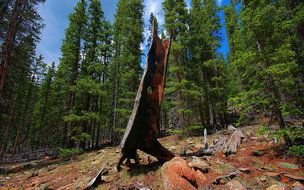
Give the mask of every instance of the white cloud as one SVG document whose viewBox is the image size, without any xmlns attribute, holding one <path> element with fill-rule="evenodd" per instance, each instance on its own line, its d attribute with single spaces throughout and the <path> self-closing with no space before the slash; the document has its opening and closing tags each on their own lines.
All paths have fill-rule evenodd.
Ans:
<svg viewBox="0 0 304 190">
<path fill-rule="evenodd" d="M 144 5 L 145 3 L 145 23 L 147 23 L 149 19 L 150 14 L 153 13 L 156 17 L 158 21 L 159 25 L 163 25 L 164 21 L 164 17 L 161 2 L 162 4 L 163 0 L 145 0 Z"/>
</svg>

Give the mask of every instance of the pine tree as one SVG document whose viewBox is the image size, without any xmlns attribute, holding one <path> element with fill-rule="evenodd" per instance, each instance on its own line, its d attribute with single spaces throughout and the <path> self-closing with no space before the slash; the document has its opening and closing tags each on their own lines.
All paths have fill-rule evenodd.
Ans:
<svg viewBox="0 0 304 190">
<path fill-rule="evenodd" d="M 121 130 L 125 128 L 129 117 L 131 113 L 133 104 L 140 79 L 141 71 L 141 54 L 140 45 L 143 40 L 143 4 L 142 0 L 120 0 L 117 4 L 117 12 L 115 16 L 114 29 L 114 56 L 111 68 L 111 80 L 114 81 L 112 87 L 113 91 L 112 98 L 112 110 L 110 124 L 113 131 Z M 117 136 L 113 133 L 110 141 L 117 141 Z"/>
<path fill-rule="evenodd" d="M 0 155 L 8 151 L 15 151 L 18 144 L 18 148 L 22 149 L 27 141 L 27 130 L 30 126 L 31 122 L 31 104 L 33 103 L 31 100 L 35 94 L 36 86 L 36 81 L 32 80 L 33 71 L 32 69 L 35 64 L 35 51 L 36 45 L 39 40 L 40 29 L 44 27 L 41 22 L 41 18 L 37 12 L 37 5 L 45 1 L 40 0 L 28 2 L 23 0 L 5 1 L 1 3 L 1 10 L 5 11 L 1 13 L 0 22 L 4 24 L 0 30 L 0 38 L 2 41 L 0 61 L 1 59 L 0 70 L 0 116 L 1 134 L 3 134 L 0 140 L 1 144 L 0 151 Z"/>
<path fill-rule="evenodd" d="M 62 145 L 65 147 L 73 147 L 75 142 L 74 136 L 78 129 L 72 121 L 67 119 L 63 122 L 64 117 L 75 113 L 76 89 L 76 83 L 79 76 L 79 72 L 81 60 L 81 53 L 83 49 L 82 45 L 86 28 L 86 23 L 87 19 L 86 14 L 86 2 L 82 0 L 77 3 L 73 13 L 69 15 L 69 20 L 70 22 L 68 28 L 66 29 L 65 36 L 61 49 L 62 53 L 62 57 L 60 61 L 53 85 L 54 90 L 57 101 L 52 104 L 57 108 L 53 114 L 58 118 L 52 123 L 59 125 L 61 129 L 62 133 Z"/>
<path fill-rule="evenodd" d="M 149 48 L 151 44 L 152 38 L 151 39 L 152 31 L 153 24 L 157 33 L 159 32 L 159 28 L 157 19 L 151 11 L 151 13 L 149 19 L 149 27 L 148 29 L 150 33 L 149 32 L 149 36 L 147 40 L 147 47 Z"/>
<path fill-rule="evenodd" d="M 172 40 L 171 54 L 169 60 L 169 74 L 167 86 L 167 94 L 170 94 L 170 98 L 166 98 L 171 102 L 170 119 L 177 128 L 182 128 L 186 126 L 186 115 L 188 111 L 186 104 L 185 94 L 182 92 L 185 90 L 185 86 L 183 84 L 188 81 L 185 81 L 185 54 L 186 44 L 185 40 L 187 35 L 187 25 L 186 27 L 188 16 L 185 1 L 181 0 L 167 0 L 162 3 L 163 8 L 165 12 L 165 27 L 167 31 L 170 35 Z"/>
<path fill-rule="evenodd" d="M 216 105 L 226 101 L 215 98 L 224 93 L 217 91 L 223 87 L 222 85 L 219 89 L 218 83 L 219 81 L 218 75 L 222 75 L 217 68 L 219 68 L 217 58 L 216 51 L 219 45 L 219 33 L 220 25 L 218 15 L 218 8 L 215 1 L 211 0 L 206 1 L 196 0 L 192 2 L 192 7 L 190 11 L 190 40 L 189 40 L 191 52 L 191 66 L 192 70 L 195 74 L 194 77 L 194 81 L 201 81 L 197 84 L 201 89 L 202 99 L 198 103 L 198 108 L 200 115 L 201 120 L 203 125 L 208 127 L 211 125 L 211 121 L 216 126 L 218 117 L 223 118 L 224 110 L 217 110 Z"/>
<path fill-rule="evenodd" d="M 106 46 L 109 40 L 105 33 L 108 25 L 104 19 L 104 14 L 101 7 L 100 1 L 96 0 L 91 0 L 88 9 L 88 18 L 87 31 L 85 35 L 85 46 L 84 51 L 85 57 L 82 63 L 81 72 L 77 81 L 76 90 L 78 94 L 76 98 L 77 105 L 76 108 L 77 112 L 65 118 L 71 121 L 75 120 L 76 124 L 80 121 L 81 129 L 81 133 L 75 134 L 75 138 L 81 141 L 82 148 L 98 146 L 99 136 L 101 125 L 105 125 L 104 124 L 102 119 L 106 113 L 102 110 L 103 104 L 103 100 L 105 97 L 105 92 L 103 89 L 103 84 L 105 80 L 106 68 L 105 68 L 108 63 L 107 57 L 109 57 L 108 49 Z"/>
<path fill-rule="evenodd" d="M 234 106 L 241 110 L 241 121 L 260 114 L 267 114 L 283 128 L 286 126 L 284 119 L 289 116 L 302 114 L 296 102 L 297 91 L 296 84 L 299 67 L 295 60 L 296 54 L 292 45 L 296 33 L 290 31 L 294 30 L 294 25 L 292 25 L 292 19 L 286 6 L 279 2 L 272 2 L 261 0 L 256 2 L 242 2 L 238 22 L 237 29 L 229 34 L 230 42 L 234 40 L 233 53 L 230 63 L 238 73 L 236 84 L 239 83 L 241 87 L 240 92 L 232 94 L 230 101 Z M 234 19 L 228 11 L 226 10 L 227 18 Z M 289 139 L 285 138 L 288 144 Z M 231 12 L 233 7 L 229 8 Z M 226 23 L 232 23 L 230 20 Z"/>
<path fill-rule="evenodd" d="M 52 107 L 51 102 L 51 96 L 53 93 L 51 86 L 53 82 L 55 74 L 55 63 L 53 62 L 51 66 L 49 66 L 47 71 L 44 75 L 44 77 L 40 86 L 38 96 L 38 100 L 35 105 L 33 115 L 33 126 L 30 130 L 29 133 L 32 147 L 45 146 L 52 146 L 54 142 L 53 140 L 53 136 L 54 132 L 50 126 L 48 122 L 52 120 L 52 112 L 50 112 L 50 108 Z"/>
</svg>

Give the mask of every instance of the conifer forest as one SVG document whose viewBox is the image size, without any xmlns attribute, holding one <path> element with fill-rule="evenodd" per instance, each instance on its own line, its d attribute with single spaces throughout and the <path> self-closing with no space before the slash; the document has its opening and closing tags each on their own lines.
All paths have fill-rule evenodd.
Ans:
<svg viewBox="0 0 304 190">
<path fill-rule="evenodd" d="M 48 179 L 50 184 L 14 184 L 13 179 L 17 181 L 33 180 L 40 177 L 46 164 L 37 169 L 34 165 L 30 170 L 23 168 L 16 172 L 10 170 L 15 164 L 37 160 L 46 160 L 45 155 L 65 164 L 77 162 L 82 163 L 96 152 L 96 159 L 84 163 L 89 169 L 99 155 L 103 158 L 97 165 L 99 169 L 106 161 L 113 159 L 113 164 L 102 169 L 99 173 L 106 182 L 102 189 L 197 189 L 208 183 L 211 189 L 223 189 L 229 184 L 230 189 L 272 189 L 275 180 L 270 177 L 256 185 L 245 180 L 245 175 L 258 176 L 273 172 L 279 178 L 285 189 L 295 188 L 295 183 L 304 190 L 304 171 L 304 0 L 161 0 L 158 8 L 159 12 L 148 12 L 147 2 L 153 0 L 113 0 L 113 19 L 108 19 L 105 13 L 104 2 L 111 0 L 77 0 L 69 13 L 66 26 L 62 30 L 63 35 L 60 46 L 60 57 L 50 63 L 38 50 L 44 28 L 48 27 L 39 9 L 49 0 L 0 0 L 0 189 L 83 189 L 91 181 L 84 178 L 81 182 L 55 183 L 56 177 Z M 123 162 L 121 172 L 113 170 L 120 157 L 120 144 L 136 104 L 135 99 L 144 74 L 150 59 L 147 54 L 155 47 L 153 33 L 164 42 L 170 42 L 165 79 L 164 95 L 157 118 L 157 139 L 177 157 L 163 165 L 160 173 L 145 150 L 139 154 L 141 167 L 127 173 Z M 201 156 L 211 156 L 203 162 L 209 162 L 209 173 L 201 172 L 208 179 L 202 182 L 201 177 L 195 177 L 194 183 L 184 184 L 173 179 L 172 168 L 176 167 L 174 162 L 202 162 Z M 219 149 L 224 151 L 228 163 L 238 168 L 237 183 L 230 178 L 223 183 L 222 175 L 232 175 L 231 170 L 219 171 L 211 160 L 217 158 Z M 245 155 L 261 160 L 255 167 L 261 163 L 266 165 L 263 170 L 255 169 L 241 160 L 236 163 L 235 159 Z M 79 173 L 80 169 L 69 173 L 91 179 L 98 170 Z M 24 170 L 31 173 L 33 169 L 39 172 L 21 176 L 14 176 Z M 127 154 L 127 164 L 137 157 L 136 149 L 134 155 Z M 216 149 L 224 135 L 227 140 L 220 145 L 226 148 Z M 277 163 L 274 170 L 268 171 L 270 162 Z M 221 51 L 225 38 L 228 46 L 226 52 Z M 31 160 L 31 155 L 40 153 L 44 155 Z M 65 166 L 57 165 L 55 170 L 46 170 L 53 172 Z M 150 175 L 152 180 L 146 179 L 144 175 Z M 252 173 L 248 174 L 242 170 L 248 169 Z M 102 184 L 96 179 L 91 182 Z M 55 36 L 43 36 L 48 39 Z M 173 183 L 180 183 L 177 188 Z M 234 158 L 229 157 L 232 152 Z"/>
</svg>

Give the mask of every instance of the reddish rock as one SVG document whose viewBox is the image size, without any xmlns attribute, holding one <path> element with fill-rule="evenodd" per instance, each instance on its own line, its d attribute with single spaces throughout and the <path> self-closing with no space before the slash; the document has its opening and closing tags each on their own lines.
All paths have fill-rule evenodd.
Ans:
<svg viewBox="0 0 304 190">
<path fill-rule="evenodd" d="M 227 189 L 232 190 L 246 190 L 246 189 L 240 182 L 236 180 L 233 180 L 229 182 L 226 184 Z"/>
<path fill-rule="evenodd" d="M 177 190 L 175 189 L 184 190 L 194 190 L 205 185 L 206 179 L 205 175 L 200 171 L 198 170 L 195 171 L 194 169 L 189 167 L 187 161 L 179 157 L 175 157 L 170 161 L 166 162 L 162 167 L 162 174 L 164 185 L 165 190 Z"/>
</svg>

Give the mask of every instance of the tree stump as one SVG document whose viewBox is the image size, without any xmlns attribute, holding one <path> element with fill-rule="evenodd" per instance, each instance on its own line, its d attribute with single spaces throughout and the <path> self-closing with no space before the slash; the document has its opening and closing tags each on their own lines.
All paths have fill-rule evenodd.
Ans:
<svg viewBox="0 0 304 190">
<path fill-rule="evenodd" d="M 125 159 L 136 159 L 136 153 L 137 149 L 156 157 L 160 161 L 167 161 L 173 158 L 174 154 L 162 146 L 158 141 L 156 136 L 159 128 L 160 128 L 160 109 L 163 96 L 166 77 L 168 59 L 170 50 L 171 42 L 170 40 L 166 40 L 162 41 L 158 36 L 153 25 L 152 41 L 147 58 L 147 66 L 145 70 L 138 90 L 133 109 L 125 132 L 121 142 L 122 152 L 122 156 L 117 165 L 117 169 L 120 170 L 120 166 Z"/>
</svg>

